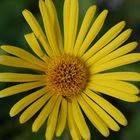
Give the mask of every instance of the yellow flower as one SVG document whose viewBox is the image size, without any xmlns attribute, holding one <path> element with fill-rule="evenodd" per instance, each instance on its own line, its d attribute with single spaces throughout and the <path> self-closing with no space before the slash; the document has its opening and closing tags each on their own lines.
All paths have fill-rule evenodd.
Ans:
<svg viewBox="0 0 140 140">
<path fill-rule="evenodd" d="M 122 31 L 125 26 L 125 21 L 120 22 L 107 31 L 97 42 L 94 42 L 93 47 L 91 44 L 100 31 L 105 21 L 108 11 L 104 10 L 92 23 L 96 10 L 96 6 L 91 6 L 87 11 L 84 18 L 79 32 L 77 32 L 78 24 L 78 15 L 79 9 L 78 0 L 65 0 L 63 14 L 64 24 L 64 40 L 62 37 L 55 7 L 51 0 L 45 0 L 47 1 L 40 0 L 39 5 L 45 29 L 46 35 L 44 33 L 34 16 L 27 10 L 23 10 L 23 15 L 31 28 L 32 32 L 24 36 L 34 54 L 32 54 L 18 47 L 5 45 L 1 46 L 1 49 L 12 55 L 0 55 L 0 64 L 13 67 L 30 69 L 34 70 L 37 74 L 17 73 L 0 73 L 0 81 L 5 82 L 20 82 L 19 84 L 8 87 L 0 91 L 0 97 L 5 97 L 28 91 L 33 92 L 22 99 L 13 106 L 10 112 L 11 118 L 21 112 L 20 123 L 25 123 L 38 112 L 38 115 L 33 124 L 32 127 L 33 132 L 37 132 L 47 119 L 46 136 L 46 140 L 53 140 L 54 135 L 59 136 L 62 134 L 67 124 L 73 140 L 79 140 L 82 138 L 86 140 L 91 139 L 90 132 L 85 120 L 83 113 L 100 132 L 100 133 L 106 137 L 109 135 L 109 129 L 116 131 L 120 129 L 118 124 L 127 125 L 127 120 L 121 112 L 106 100 L 103 97 L 104 94 L 122 100 L 129 102 L 134 102 L 139 101 L 138 93 L 139 95 L 139 89 L 128 81 L 140 81 L 140 74 L 135 72 L 107 72 L 107 70 L 135 62 L 140 60 L 140 53 L 128 53 L 136 48 L 138 42 L 131 42 L 125 45 L 122 44 L 130 37 L 132 30 L 129 29 Z M 29 90 L 37 89 L 33 91 Z"/>
</svg>

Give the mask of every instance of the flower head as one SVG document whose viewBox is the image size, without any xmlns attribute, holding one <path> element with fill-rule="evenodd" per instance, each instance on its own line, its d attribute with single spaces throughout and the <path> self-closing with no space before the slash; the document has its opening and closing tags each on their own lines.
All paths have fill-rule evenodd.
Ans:
<svg viewBox="0 0 140 140">
<path fill-rule="evenodd" d="M 20 123 L 25 123 L 38 112 L 38 115 L 33 123 L 32 128 L 33 132 L 37 132 L 47 119 L 46 135 L 46 139 L 49 140 L 53 139 L 54 135 L 59 136 L 62 134 L 66 126 L 67 125 L 74 140 L 80 140 L 82 138 L 88 140 L 91 138 L 89 129 L 84 118 L 83 113 L 100 132 L 105 137 L 109 135 L 109 129 L 116 131 L 120 129 L 118 124 L 127 125 L 127 121 L 123 114 L 102 96 L 106 95 L 129 102 L 134 102 L 139 101 L 138 93 L 139 95 L 139 89 L 128 81 L 140 81 L 140 74 L 135 72 L 112 72 L 106 71 L 114 68 L 139 61 L 140 59 L 140 53 L 129 53 L 136 48 L 138 42 L 131 42 L 125 45 L 122 44 L 130 37 L 132 30 L 128 29 L 124 31 L 125 23 L 124 21 L 120 22 L 107 31 L 98 41 L 91 45 L 97 35 L 100 31 L 104 23 L 108 13 L 105 9 L 93 22 L 93 18 L 96 10 L 96 6 L 91 6 L 87 11 L 84 18 L 79 32 L 77 31 L 78 25 L 78 16 L 79 9 L 78 0 L 65 0 L 63 12 L 64 26 L 64 36 L 63 40 L 55 7 L 51 0 L 45 0 L 47 1 L 40 0 L 39 5 L 45 29 L 45 33 L 41 28 L 36 19 L 28 10 L 23 10 L 23 15 L 33 32 L 25 35 L 25 39 L 34 53 L 34 55 L 18 47 L 7 45 L 0 46 L 2 50 L 6 51 L 9 55 L 0 55 L 0 64 L 13 67 L 30 69 L 34 70 L 37 74 L 23 73 L 7 73 L 9 72 L 0 73 L 0 81 L 5 82 L 21 82 L 16 85 L 8 87 L 0 91 L 0 97 L 6 97 L 27 91 L 31 92 L 14 105 L 10 111 L 11 118 L 21 112 Z M 37 89 L 33 91 L 31 91 L 32 89 Z"/>
</svg>

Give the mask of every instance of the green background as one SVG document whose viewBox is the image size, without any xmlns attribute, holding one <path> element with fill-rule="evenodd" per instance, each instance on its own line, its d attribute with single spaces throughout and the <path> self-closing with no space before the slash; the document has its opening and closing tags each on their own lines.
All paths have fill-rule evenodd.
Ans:
<svg viewBox="0 0 140 140">
<path fill-rule="evenodd" d="M 8 44 L 18 46 L 28 50 L 29 48 L 27 44 L 24 39 L 23 35 L 31 31 L 24 19 L 21 13 L 23 9 L 29 9 L 38 19 L 41 23 L 40 13 L 38 7 L 38 0 L 0 0 L 0 44 Z M 112 26 L 116 23 L 122 20 L 127 21 L 126 29 L 130 27 L 134 29 L 133 34 L 129 41 L 133 40 L 137 40 L 139 43 L 140 37 L 140 0 L 83 0 L 79 0 L 80 6 L 80 19 L 79 25 L 80 25 L 85 12 L 90 5 L 94 4 L 98 5 L 97 15 L 104 9 L 109 9 L 109 14 L 107 18 L 106 22 L 101 33 L 99 34 L 98 38 L 106 31 Z M 0 140 L 44 140 L 45 125 L 38 133 L 34 134 L 31 131 L 31 127 L 33 120 L 31 120 L 24 125 L 20 125 L 18 121 L 19 116 L 12 118 L 9 117 L 9 111 L 12 105 L 20 99 L 22 95 L 15 95 L 17 96 L 8 97 L 0 100 Z M 115 132 L 111 131 L 111 135 L 107 138 L 104 138 L 90 123 L 89 125 L 91 130 L 92 136 L 92 140 L 140 140 L 140 103 L 126 103 L 122 101 L 116 100 L 112 98 L 107 98 L 124 113 L 127 118 L 129 123 L 127 127 L 121 127 L 121 130 L 119 132 Z M 117 69 L 119 70 L 134 71 L 140 72 L 140 63 L 133 63 L 135 64 L 125 66 Z M 62 27 L 62 16 L 63 0 L 53 0 L 55 4 L 58 11 L 58 15 L 61 22 L 61 29 Z M 59 140 L 69 140 L 70 137 L 67 129 Z M 0 66 L 0 72 L 9 71 L 16 71 L 15 67 L 10 69 L 6 67 Z M 0 83 L 0 89 L 2 89 L 8 85 L 5 83 Z M 140 46 L 135 50 L 140 52 Z M 140 83 L 134 83 L 137 84 L 140 88 Z M 1 50 L 0 53 L 4 53 Z"/>
</svg>

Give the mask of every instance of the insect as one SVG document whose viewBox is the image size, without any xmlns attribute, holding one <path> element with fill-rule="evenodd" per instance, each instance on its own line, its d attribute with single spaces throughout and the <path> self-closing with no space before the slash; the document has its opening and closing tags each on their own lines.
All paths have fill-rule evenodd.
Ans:
<svg viewBox="0 0 140 140">
<path fill-rule="evenodd" d="M 68 96 L 62 96 L 67 102 L 72 103 L 72 99 Z"/>
</svg>

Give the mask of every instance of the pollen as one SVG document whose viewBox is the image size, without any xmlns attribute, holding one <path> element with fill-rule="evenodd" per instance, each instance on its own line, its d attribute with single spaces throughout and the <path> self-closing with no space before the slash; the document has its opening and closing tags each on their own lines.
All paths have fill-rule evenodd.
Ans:
<svg viewBox="0 0 140 140">
<path fill-rule="evenodd" d="M 88 78 L 88 71 L 85 65 L 82 60 L 77 57 L 68 55 L 64 54 L 66 55 L 59 56 L 55 58 L 51 59 L 50 63 L 48 64 L 47 71 L 46 75 L 47 75 L 46 79 L 47 83 L 47 87 L 49 91 L 63 96 L 64 97 L 71 97 L 71 96 L 80 94 L 85 88 L 87 84 Z"/>
</svg>

